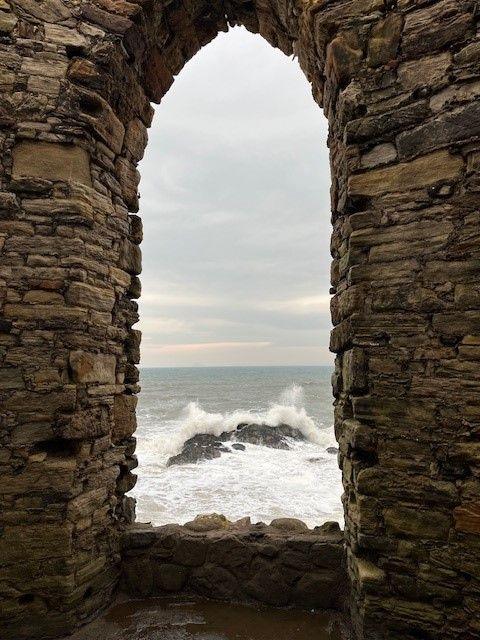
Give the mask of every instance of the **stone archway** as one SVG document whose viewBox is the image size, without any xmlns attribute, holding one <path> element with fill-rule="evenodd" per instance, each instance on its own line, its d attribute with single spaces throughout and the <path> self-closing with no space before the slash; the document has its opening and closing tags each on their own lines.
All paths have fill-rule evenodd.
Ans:
<svg viewBox="0 0 480 640">
<path fill-rule="evenodd" d="M 1 438 L 0 623 L 8 637 L 61 636 L 107 603 L 117 583 L 121 533 L 134 517 L 126 492 L 133 486 L 135 413 L 140 335 L 134 329 L 139 294 L 141 223 L 137 215 L 138 162 L 142 156 L 152 115 L 150 101 L 160 101 L 187 60 L 230 24 L 242 24 L 288 54 L 295 54 L 329 120 L 332 175 L 333 329 L 331 347 L 337 354 L 334 391 L 345 495 L 346 538 L 353 621 L 357 638 L 472 638 L 478 635 L 480 492 L 478 447 L 480 412 L 478 361 L 480 344 L 478 171 L 480 154 L 478 7 L 474 0 L 320 0 L 311 2 L 280 0 L 161 0 L 8 0 L 0 6 L 2 189 L 0 195 L 0 276 Z"/>
</svg>

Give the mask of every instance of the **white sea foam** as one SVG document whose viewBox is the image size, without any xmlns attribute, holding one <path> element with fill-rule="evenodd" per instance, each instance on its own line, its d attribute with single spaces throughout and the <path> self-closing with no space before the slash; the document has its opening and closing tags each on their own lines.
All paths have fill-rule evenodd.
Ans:
<svg viewBox="0 0 480 640">
<path fill-rule="evenodd" d="M 138 483 L 132 493 L 138 499 L 137 516 L 140 521 L 151 521 L 158 525 L 170 522 L 186 522 L 199 513 L 221 512 L 233 520 L 248 515 L 255 521 L 269 522 L 274 517 L 286 516 L 302 518 L 310 527 L 332 519 L 342 520 L 341 479 L 336 456 L 326 451 L 326 447 L 335 445 L 333 426 L 313 419 L 311 415 L 319 415 L 328 420 L 325 407 L 330 405 L 330 397 L 318 381 L 313 394 L 307 380 L 305 390 L 300 385 L 291 385 L 284 389 L 271 383 L 259 389 L 257 375 L 252 383 L 244 374 L 226 372 L 227 382 L 214 380 L 208 388 L 204 388 L 203 371 L 197 375 L 190 374 L 190 387 L 184 380 L 185 374 L 178 374 L 170 388 L 161 391 L 146 382 L 146 392 L 141 401 L 137 451 L 140 463 Z M 292 440 L 288 451 L 245 443 L 246 450 L 222 454 L 219 458 L 194 464 L 165 466 L 169 457 L 180 451 L 184 442 L 199 432 L 219 435 L 224 431 L 233 431 L 240 422 L 261 423 L 272 425 L 288 424 L 301 430 L 306 437 L 305 441 Z M 181 409 L 182 396 L 196 397 L 198 392 L 201 401 L 191 403 Z M 270 386 L 279 397 L 268 405 Z M 233 396 L 237 404 L 248 409 L 239 411 L 231 409 Z M 206 411 L 206 405 L 220 408 L 216 411 Z M 177 401 L 172 403 L 169 396 L 176 396 Z"/>
<path fill-rule="evenodd" d="M 210 413 L 203 409 L 198 402 L 190 402 L 183 411 L 180 420 L 182 425 L 180 430 L 169 440 L 162 439 L 161 447 L 165 453 L 172 454 L 178 453 L 186 441 L 198 434 L 206 434 L 219 436 L 224 432 L 234 431 L 239 424 L 246 423 L 264 424 L 271 427 L 282 425 L 287 425 L 300 431 L 307 440 L 315 444 L 327 446 L 331 443 L 331 435 L 317 426 L 314 421 L 307 413 L 303 405 L 304 397 L 304 391 L 300 385 L 293 384 L 281 393 L 278 401 L 274 403 L 264 412 L 242 411 L 237 411 L 222 413 Z"/>
</svg>

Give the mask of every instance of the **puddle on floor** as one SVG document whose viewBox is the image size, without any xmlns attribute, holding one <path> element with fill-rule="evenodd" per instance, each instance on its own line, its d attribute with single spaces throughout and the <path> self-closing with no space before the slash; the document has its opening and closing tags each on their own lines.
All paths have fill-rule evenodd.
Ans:
<svg viewBox="0 0 480 640">
<path fill-rule="evenodd" d="M 129 600 L 115 603 L 105 614 L 70 637 L 70 640 L 313 640 L 340 640 L 340 635 L 331 617 L 327 614 L 323 613 L 266 608 L 259 608 L 243 605 L 184 599 L 173 599 L 153 598 L 146 600 Z"/>
</svg>

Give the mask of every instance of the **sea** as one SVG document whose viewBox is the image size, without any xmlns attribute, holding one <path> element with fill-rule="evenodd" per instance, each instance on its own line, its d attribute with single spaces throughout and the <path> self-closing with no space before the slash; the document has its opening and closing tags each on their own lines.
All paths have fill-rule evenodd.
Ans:
<svg viewBox="0 0 480 640">
<path fill-rule="evenodd" d="M 131 494 L 137 501 L 137 521 L 160 525 L 170 523 L 185 523 L 199 514 L 220 513 L 232 521 L 249 516 L 252 522 L 271 522 L 273 518 L 286 517 L 299 518 L 312 527 L 333 519 L 343 523 L 341 473 L 338 467 L 334 433 L 330 367 L 285 367 L 142 368 L 138 409 L 137 452 L 139 462 L 137 483 Z M 242 421 L 272 425 L 287 424 L 300 430 L 305 440 L 289 440 L 289 450 L 280 450 L 258 445 L 246 444 L 245 451 L 232 450 L 218 458 L 192 464 L 167 466 L 168 459 L 181 451 L 184 442 L 196 434 L 205 433 L 216 434 L 233 429 Z"/>
</svg>

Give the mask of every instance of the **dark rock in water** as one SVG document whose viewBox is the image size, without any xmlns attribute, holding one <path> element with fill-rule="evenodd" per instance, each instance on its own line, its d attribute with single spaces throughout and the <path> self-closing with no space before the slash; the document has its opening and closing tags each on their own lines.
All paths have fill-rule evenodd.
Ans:
<svg viewBox="0 0 480 640">
<path fill-rule="evenodd" d="M 326 450 L 327 453 L 333 454 L 337 454 L 339 450 L 337 447 L 328 447 Z"/>
<path fill-rule="evenodd" d="M 313 458 L 308 458 L 307 461 L 311 463 L 316 463 L 323 462 L 323 459 L 319 457 L 311 457 Z"/>
<path fill-rule="evenodd" d="M 286 450 L 290 448 L 286 438 L 291 438 L 303 441 L 304 437 L 300 431 L 284 424 L 274 427 L 263 424 L 243 424 L 238 425 L 234 435 L 239 441 L 257 445 L 261 445 L 273 448 Z"/>
<path fill-rule="evenodd" d="M 302 440 L 306 439 L 300 431 L 285 424 L 273 427 L 265 424 L 253 424 L 241 423 L 233 432 L 224 432 L 219 436 L 207 434 L 197 434 L 185 442 L 181 452 L 168 460 L 167 466 L 178 464 L 189 464 L 220 457 L 222 453 L 231 453 L 231 449 L 225 446 L 225 442 L 233 440 L 241 441 L 232 443 L 232 448 L 238 450 L 245 450 L 245 446 L 239 443 L 247 443 L 266 446 L 271 448 L 289 450 L 287 438 Z"/>
<path fill-rule="evenodd" d="M 222 453 L 231 453 L 230 449 L 223 444 L 223 441 L 216 436 L 208 434 L 198 434 L 185 442 L 181 453 L 170 458 L 167 463 L 167 466 L 178 464 L 189 464 L 198 462 L 202 460 L 209 460 L 220 457 Z"/>
</svg>

